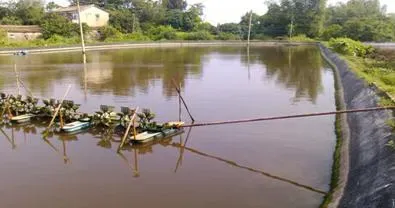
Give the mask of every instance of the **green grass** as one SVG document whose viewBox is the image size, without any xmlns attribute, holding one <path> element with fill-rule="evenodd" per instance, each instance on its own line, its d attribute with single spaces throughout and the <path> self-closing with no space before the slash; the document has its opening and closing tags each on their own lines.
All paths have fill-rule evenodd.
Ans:
<svg viewBox="0 0 395 208">
<path fill-rule="evenodd" d="M 350 67 L 357 75 L 365 80 L 370 84 L 373 84 L 377 87 L 384 92 L 388 93 L 389 96 L 393 98 L 395 97 L 395 70 L 389 62 L 390 61 L 385 61 L 377 60 L 369 58 L 364 58 L 352 56 L 340 55 L 347 63 Z"/>
</svg>

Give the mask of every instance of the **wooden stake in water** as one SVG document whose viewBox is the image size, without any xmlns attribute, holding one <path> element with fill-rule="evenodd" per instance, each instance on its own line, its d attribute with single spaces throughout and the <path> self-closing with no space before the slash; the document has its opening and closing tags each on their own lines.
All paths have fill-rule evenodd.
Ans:
<svg viewBox="0 0 395 208">
<path fill-rule="evenodd" d="M 189 109 L 184 99 L 181 94 L 181 90 L 178 88 L 177 81 L 176 83 L 174 79 L 172 80 L 178 94 L 179 94 L 179 98 L 180 98 L 186 109 L 188 114 L 189 114 L 190 117 L 193 122 L 195 121 L 189 110 Z"/>
<path fill-rule="evenodd" d="M 79 25 L 80 31 L 81 43 L 82 49 L 82 53 L 85 54 L 85 49 L 84 34 L 81 20 L 81 16 L 80 13 L 81 15 L 79 0 L 77 0 L 77 5 L 78 15 Z"/>
<path fill-rule="evenodd" d="M 120 143 L 118 150 L 116 151 L 120 152 L 122 148 L 126 141 L 126 139 L 129 134 L 130 129 L 134 122 L 133 122 L 135 118 L 137 112 L 139 108 L 137 107 L 134 112 L 129 123 L 125 133 L 122 139 L 121 144 Z"/>
<path fill-rule="evenodd" d="M 14 63 L 14 70 L 16 77 L 16 81 L 17 87 L 18 95 L 20 95 L 20 86 L 19 77 L 19 73 L 17 71 L 16 63 Z"/>
<path fill-rule="evenodd" d="M 250 44 L 250 38 L 251 30 L 252 16 L 252 10 L 250 11 L 249 24 L 248 35 L 247 46 L 251 45 Z"/>
<path fill-rule="evenodd" d="M 84 77 L 84 97 L 86 101 L 87 99 L 87 69 L 86 58 L 86 54 L 83 54 L 83 61 Z"/>
<path fill-rule="evenodd" d="M 45 135 L 42 137 L 46 138 L 48 134 L 49 130 L 53 124 L 54 121 L 59 112 L 63 102 L 69 92 L 71 88 L 71 85 L 69 85 L 63 97 L 52 118 L 49 125 L 43 133 Z"/>
<path fill-rule="evenodd" d="M 178 94 L 179 96 L 178 95 L 179 101 L 179 122 L 181 122 L 181 112 L 182 114 L 181 104 L 182 100 L 181 102 L 181 98 L 180 94 Z M 179 89 L 181 89 L 181 82 L 179 85 Z"/>
</svg>

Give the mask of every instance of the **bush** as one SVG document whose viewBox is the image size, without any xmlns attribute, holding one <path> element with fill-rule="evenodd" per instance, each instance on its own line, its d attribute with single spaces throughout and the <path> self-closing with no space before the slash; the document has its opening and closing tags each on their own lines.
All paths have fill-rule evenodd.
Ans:
<svg viewBox="0 0 395 208">
<path fill-rule="evenodd" d="M 120 31 L 119 31 L 115 28 L 111 26 L 104 26 L 99 29 L 100 36 L 100 40 L 105 40 L 109 38 L 117 38 L 121 36 L 122 35 Z"/>
<path fill-rule="evenodd" d="M 314 42 L 315 40 L 310 38 L 303 34 L 304 35 L 298 35 L 291 38 L 291 41 L 304 42 Z"/>
<path fill-rule="evenodd" d="M 136 33 L 132 33 L 126 34 L 124 35 L 124 39 L 138 41 L 150 41 L 151 39 L 143 34 L 139 32 L 134 32 Z"/>
<path fill-rule="evenodd" d="M 207 31 L 199 31 L 197 32 L 186 33 L 188 34 L 185 36 L 185 40 L 213 40 L 214 38 L 214 36 Z"/>
<path fill-rule="evenodd" d="M 329 38 L 337 38 L 342 37 L 343 30 L 342 26 L 341 26 L 337 24 L 333 24 L 333 25 L 328 26 L 323 32 L 321 36 L 322 39 L 326 41 L 329 40 L 331 39 Z"/>
<path fill-rule="evenodd" d="M 176 37 L 177 35 L 176 39 L 179 40 L 186 40 L 186 39 L 188 35 L 188 33 L 186 32 L 176 32 Z"/>
<path fill-rule="evenodd" d="M 177 34 L 175 29 L 170 26 L 160 26 L 156 27 L 151 27 L 148 31 L 148 36 L 153 40 L 173 40 L 177 39 Z"/>
<path fill-rule="evenodd" d="M 41 26 L 42 32 L 42 38 L 47 39 L 54 35 L 57 35 L 67 37 L 79 36 L 80 31 L 79 29 L 79 25 L 71 22 L 66 18 L 60 15 L 53 13 L 49 13 L 44 17 L 43 22 L 40 26 Z M 83 24 L 83 29 L 85 35 L 89 30 L 89 27 L 84 23 Z"/>
<path fill-rule="evenodd" d="M 231 33 L 220 32 L 217 36 L 216 39 L 221 40 L 240 40 L 240 37 Z"/>
<path fill-rule="evenodd" d="M 365 45 L 359 41 L 355 41 L 351 39 L 347 38 L 331 38 L 329 41 L 329 46 L 334 50 L 337 52 L 342 54 L 355 56 L 364 57 L 374 52 L 374 48 L 370 46 Z"/>
</svg>

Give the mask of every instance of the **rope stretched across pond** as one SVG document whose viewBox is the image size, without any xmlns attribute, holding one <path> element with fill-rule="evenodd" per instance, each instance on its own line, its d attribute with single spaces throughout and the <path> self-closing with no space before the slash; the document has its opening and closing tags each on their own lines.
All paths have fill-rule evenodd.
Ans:
<svg viewBox="0 0 395 208">
<path fill-rule="evenodd" d="M 197 127 L 201 126 L 222 125 L 229 124 L 246 123 L 262 121 L 279 120 L 295 118 L 310 117 L 318 116 L 331 115 L 337 114 L 354 113 L 363 112 L 376 111 L 387 110 L 391 110 L 395 109 L 395 106 L 387 106 L 385 107 L 376 107 L 372 108 L 356 109 L 337 111 L 325 112 L 315 113 L 301 114 L 282 116 L 272 117 L 268 117 L 249 119 L 236 120 L 224 121 L 211 122 L 203 123 L 194 123 L 186 125 L 183 125 L 183 127 Z"/>
</svg>

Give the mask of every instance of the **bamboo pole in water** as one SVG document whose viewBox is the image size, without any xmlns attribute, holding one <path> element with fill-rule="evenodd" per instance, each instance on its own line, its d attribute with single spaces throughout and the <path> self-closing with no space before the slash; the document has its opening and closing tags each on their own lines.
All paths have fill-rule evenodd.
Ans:
<svg viewBox="0 0 395 208">
<path fill-rule="evenodd" d="M 22 86 L 27 92 L 32 98 L 33 96 L 33 95 L 31 91 L 31 90 L 28 89 L 24 84 L 22 80 L 18 77 L 19 81 L 19 82 Z"/>
<path fill-rule="evenodd" d="M 82 50 L 82 54 L 85 54 L 85 46 L 84 35 L 81 19 L 81 14 L 79 0 L 77 0 L 77 4 L 78 16 L 79 23 L 80 33 L 81 42 Z"/>
<path fill-rule="evenodd" d="M 17 71 L 16 63 L 14 63 L 14 70 L 16 78 L 16 82 L 17 86 L 18 95 L 20 95 L 20 86 L 19 77 L 19 73 Z"/>
<path fill-rule="evenodd" d="M 10 138 L 2 128 L 0 128 L 0 132 L 2 132 L 2 133 L 6 138 L 8 140 L 12 147 L 12 149 L 15 149 L 16 147 L 15 142 L 14 144 L 13 139 Z"/>
<path fill-rule="evenodd" d="M 176 89 L 177 93 L 178 93 L 179 97 L 184 105 L 190 117 L 193 122 L 195 121 L 189 110 L 189 109 L 184 99 L 181 94 L 181 90 L 178 87 L 177 83 L 173 78 L 172 82 L 173 80 L 173 84 Z"/>
<path fill-rule="evenodd" d="M 181 102 L 181 97 L 179 93 L 178 96 L 179 100 L 178 98 L 179 102 L 178 104 L 179 110 L 179 122 L 181 122 L 181 112 L 182 114 L 181 104 L 182 100 Z M 181 89 L 181 82 L 179 85 L 179 89 Z"/>
<path fill-rule="evenodd" d="M 117 152 L 120 152 L 122 148 L 126 141 L 126 139 L 129 133 L 130 129 L 134 122 L 133 121 L 135 118 L 137 112 L 139 108 L 140 107 L 137 107 L 134 112 L 129 123 L 125 133 L 122 139 L 121 143 L 118 148 Z"/>
<path fill-rule="evenodd" d="M 252 17 L 252 10 L 250 12 L 249 21 L 248 36 L 247 45 L 249 48 L 250 42 L 251 31 Z"/>
<path fill-rule="evenodd" d="M 202 123 L 191 124 L 187 125 L 183 125 L 182 127 L 196 127 L 201 126 L 222 125 L 229 124 L 248 123 L 262 121 L 280 120 L 296 118 L 312 117 L 339 114 L 351 113 L 366 112 L 372 111 L 389 110 L 394 110 L 395 106 L 388 106 L 384 107 L 377 107 L 360 109 L 356 109 L 337 111 L 324 112 L 314 113 L 301 114 L 291 115 L 272 117 L 266 117 L 250 119 L 233 120 L 225 121 L 221 121 Z"/>
<path fill-rule="evenodd" d="M 59 105 L 56 110 L 50 122 L 50 123 L 44 132 L 44 137 L 45 139 L 50 128 L 53 124 L 56 117 L 59 112 L 63 102 L 69 92 L 71 88 L 71 85 L 69 85 L 60 103 L 59 104 Z"/>
</svg>

